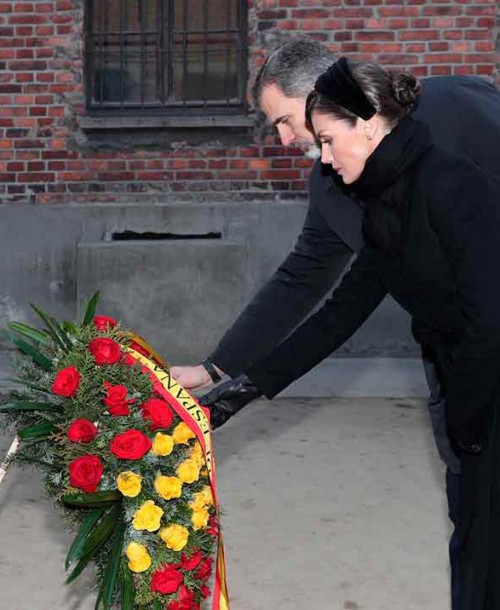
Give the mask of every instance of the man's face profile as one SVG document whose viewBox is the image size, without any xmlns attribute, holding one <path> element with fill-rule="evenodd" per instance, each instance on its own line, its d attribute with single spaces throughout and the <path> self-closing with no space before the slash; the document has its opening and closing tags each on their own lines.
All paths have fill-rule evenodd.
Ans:
<svg viewBox="0 0 500 610">
<path fill-rule="evenodd" d="M 260 98 L 260 107 L 266 116 L 269 123 L 277 129 L 281 142 L 285 146 L 296 146 L 307 150 L 316 143 L 313 133 L 308 128 L 306 124 L 305 111 L 305 99 L 301 98 L 290 98 L 284 95 L 280 88 L 274 84 L 270 84 L 263 88 Z"/>
</svg>

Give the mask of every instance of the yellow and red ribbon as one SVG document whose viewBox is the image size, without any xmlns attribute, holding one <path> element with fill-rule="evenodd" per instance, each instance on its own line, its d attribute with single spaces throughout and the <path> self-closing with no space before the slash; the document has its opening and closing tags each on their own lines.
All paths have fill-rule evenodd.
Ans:
<svg viewBox="0 0 500 610">
<path fill-rule="evenodd" d="M 216 512 L 218 518 L 218 506 L 216 488 L 216 476 L 210 429 L 209 411 L 201 406 L 191 394 L 186 390 L 164 369 L 169 367 L 158 354 L 140 337 L 130 334 L 128 338 L 132 339 L 132 346 L 123 348 L 128 354 L 148 370 L 154 385 L 155 392 L 165 398 L 177 414 L 189 427 L 193 431 L 203 450 L 204 459 L 211 486 Z M 213 597 L 212 610 L 229 610 L 229 602 L 226 579 L 225 555 L 220 527 L 218 527 L 218 542 L 216 568 Z M 149 357 L 133 349 L 134 342 L 149 353 Z"/>
</svg>

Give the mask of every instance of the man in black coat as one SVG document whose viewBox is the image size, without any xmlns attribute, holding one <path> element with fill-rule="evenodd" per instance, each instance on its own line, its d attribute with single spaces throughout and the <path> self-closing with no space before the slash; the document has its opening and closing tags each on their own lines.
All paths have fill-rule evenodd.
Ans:
<svg viewBox="0 0 500 610">
<path fill-rule="evenodd" d="M 316 161 L 310 177 L 310 202 L 304 226 L 294 249 L 271 278 L 244 310 L 208 359 L 196 367 L 173 367 L 172 373 L 186 387 L 196 389 L 210 384 L 223 372 L 234 378 L 250 367 L 284 339 L 310 312 L 336 281 L 341 271 L 338 267 L 339 254 L 350 252 L 358 253 L 363 243 L 361 228 L 362 211 L 353 200 L 345 196 L 338 178 L 330 167 Z M 500 95 L 493 85 L 482 79 L 470 77 L 434 77 L 423 81 L 422 94 L 413 116 L 430 126 L 433 139 L 440 147 L 454 152 L 458 151 L 484 169 L 500 177 Z M 306 38 L 298 38 L 286 44 L 271 55 L 258 76 L 255 93 L 267 118 L 277 129 L 284 145 L 299 145 L 306 147 L 314 144 L 314 139 L 305 122 L 305 100 L 317 77 L 335 61 L 335 56 L 320 44 Z M 444 406 L 434 365 L 424 357 L 424 363 L 431 390 L 429 405 L 439 451 L 447 466 L 447 489 L 451 518 L 455 517 L 458 497 L 459 463 L 450 446 L 444 421 Z M 229 409 L 216 423 L 221 423 L 256 394 L 243 382 L 233 386 L 236 397 Z M 451 546 L 453 608 L 458 606 L 458 585 L 455 562 L 456 539 L 452 537 Z M 352 299 L 358 302 L 367 296 L 353 289 Z M 346 329 L 339 326 L 336 330 L 339 340 Z"/>
</svg>

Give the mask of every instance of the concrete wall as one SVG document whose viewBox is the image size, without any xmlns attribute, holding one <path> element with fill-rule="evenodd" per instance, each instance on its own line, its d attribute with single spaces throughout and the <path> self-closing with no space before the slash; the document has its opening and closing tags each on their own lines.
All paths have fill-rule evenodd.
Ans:
<svg viewBox="0 0 500 610">
<path fill-rule="evenodd" d="M 0 229 L 2 260 L 0 272 L 0 324 L 10 319 L 34 320 L 27 302 L 32 301 L 56 315 L 70 319 L 74 318 L 82 302 L 98 289 L 102 294 L 100 312 L 120 319 L 150 341 L 171 362 L 196 362 L 209 352 L 248 300 L 268 278 L 292 247 L 299 232 L 305 213 L 305 203 L 267 203 L 238 204 L 112 205 L 0 205 Z M 360 357 L 371 356 L 398 357 L 416 355 L 415 345 L 409 334 L 409 320 L 397 305 L 388 299 L 357 334 L 345 345 L 339 354 Z M 112 234 L 126 232 L 166 234 L 159 240 L 114 241 Z M 339 250 L 339 269 L 350 259 L 347 251 Z"/>
</svg>

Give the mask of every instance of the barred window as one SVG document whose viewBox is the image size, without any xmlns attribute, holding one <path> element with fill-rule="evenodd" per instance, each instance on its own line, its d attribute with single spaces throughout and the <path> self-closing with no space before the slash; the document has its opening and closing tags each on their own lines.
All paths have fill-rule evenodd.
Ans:
<svg viewBox="0 0 500 610">
<path fill-rule="evenodd" d="M 119 113 L 146 114 L 163 109 L 188 111 L 194 113 L 230 113 L 241 112 L 245 97 L 246 69 L 246 9 L 244 0 L 87 0 L 86 79 L 88 109 Z"/>
</svg>

